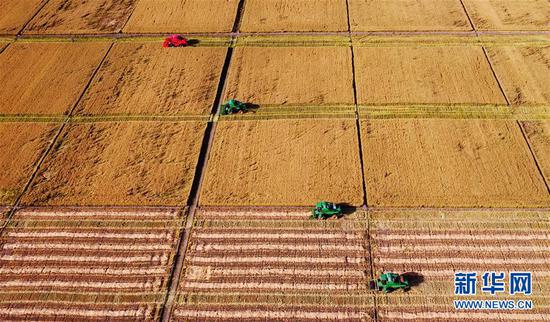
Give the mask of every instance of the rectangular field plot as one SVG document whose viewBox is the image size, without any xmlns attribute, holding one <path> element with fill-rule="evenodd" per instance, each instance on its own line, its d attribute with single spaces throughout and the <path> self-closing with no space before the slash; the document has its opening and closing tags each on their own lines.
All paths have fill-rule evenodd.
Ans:
<svg viewBox="0 0 550 322">
<path fill-rule="evenodd" d="M 352 31 L 443 31 L 470 30 L 472 29 L 464 10 L 459 0 L 401 0 L 397 1 L 393 0 L 378 1 L 364 0 L 349 0 L 350 22 Z"/>
<path fill-rule="evenodd" d="M 0 56 L 0 70 L 4 71 L 0 76 L 0 114 L 38 114 L 47 115 L 68 113 L 73 107 L 104 56 L 110 44 L 102 42 L 78 43 L 26 43 L 18 42 L 10 45 Z"/>
<path fill-rule="evenodd" d="M 205 127 L 205 123 L 195 122 L 166 123 L 158 122 L 93 123 L 70 124 L 61 135 L 58 142 L 40 169 L 28 193 L 22 201 L 27 205 L 60 205 L 64 206 L 81 205 L 143 205 L 166 206 L 182 205 L 186 203 L 194 176 Z"/>
<path fill-rule="evenodd" d="M 393 103 L 442 104 L 507 104 L 500 90 L 481 47 L 454 47 L 379 47 L 357 48 L 356 53 L 358 103 L 363 104 L 389 104 Z"/>
<path fill-rule="evenodd" d="M 507 30 L 511 31 L 518 30 L 550 30 L 550 7 L 547 0 L 463 0 L 465 6 L 477 30 Z"/>
<path fill-rule="evenodd" d="M 411 207 L 539 207 L 549 206 L 550 196 L 518 126 L 515 121 L 494 120 L 447 120 L 443 119 L 401 120 L 394 119 L 362 121 L 361 126 L 366 185 L 368 204 L 374 206 Z"/>
<path fill-rule="evenodd" d="M 0 239 L 0 319 L 4 321 L 11 320 L 93 320 L 102 321 L 115 319 L 122 320 L 158 321 L 161 307 L 168 285 L 182 220 L 180 212 L 173 210 L 103 210 L 74 211 L 22 210 L 17 212 Z"/>
<path fill-rule="evenodd" d="M 354 120 L 328 119 L 310 120 L 231 121 L 219 122 L 216 129 L 215 138 L 201 194 L 201 205 L 312 205 L 321 200 L 361 205 L 363 201 L 359 150 Z"/>
<path fill-rule="evenodd" d="M 227 48 L 183 48 L 175 50 L 168 50 L 163 48 L 157 43 L 139 43 L 131 42 L 115 44 L 83 98 L 76 110 L 78 114 L 92 115 L 103 114 L 131 115 L 142 114 L 169 115 L 196 114 L 208 114 L 212 107 Z"/>
<path fill-rule="evenodd" d="M 267 320 L 285 320 L 300 319 L 333 320 L 337 319 L 359 321 L 372 318 L 373 308 L 372 295 L 367 292 L 370 269 L 367 244 L 365 239 L 366 221 L 362 212 L 347 215 L 345 219 L 320 221 L 311 220 L 309 211 L 275 210 L 253 211 L 225 210 L 201 210 L 198 214 L 192 231 L 176 300 L 172 313 L 172 320 L 244 319 Z"/>
<path fill-rule="evenodd" d="M 550 289 L 550 276 L 548 269 L 550 262 L 550 214 L 546 212 L 518 211 L 383 211 L 370 213 L 370 225 L 372 258 L 375 275 L 388 271 L 408 274 L 413 285 L 407 293 L 397 291 L 388 295 L 377 296 L 378 318 L 382 321 L 410 320 L 419 321 L 448 321 L 462 319 L 466 320 L 473 319 L 483 321 L 534 320 L 541 321 L 550 314 L 550 301 L 544 296 Z M 462 299 L 489 300 L 533 300 L 535 309 L 502 311 L 484 310 L 454 310 L 453 301 Z M 533 273 L 532 295 L 526 296 L 521 294 L 509 295 L 509 273 L 516 271 Z M 476 296 L 455 296 L 454 272 L 477 272 Z M 481 290 L 483 273 L 492 271 L 505 273 L 505 292 L 492 295 Z"/>
<path fill-rule="evenodd" d="M 533 150 L 539 166 L 548 184 L 550 183 L 550 121 L 546 120 L 544 121 L 528 121 L 522 122 L 522 126 Z"/>
<path fill-rule="evenodd" d="M 545 47 L 488 47 L 487 51 L 494 69 L 502 85 L 504 91 L 507 97 L 512 104 L 550 104 L 550 63 L 550 46 Z"/>
<path fill-rule="evenodd" d="M 247 102 L 263 105 L 285 105 L 290 104 L 305 105 L 310 104 L 321 105 L 353 103 L 352 63 L 350 49 L 346 47 L 282 47 L 276 48 L 254 47 L 236 47 L 232 64 L 228 77 L 227 88 L 227 97 L 234 97 Z"/>
<path fill-rule="evenodd" d="M 0 12 L 2 13 L 0 16 L 0 34 L 16 35 L 21 30 L 27 21 L 31 19 L 33 15 L 47 0 L 34 0 L 12 1 L 0 1 Z"/>
<path fill-rule="evenodd" d="M 22 193 L 25 186 L 30 179 L 38 162 L 53 139 L 60 125 L 51 123 L 14 123 L 0 122 L 0 205 L 12 205 L 18 196 Z"/>
<path fill-rule="evenodd" d="M 178 33 L 231 32 L 237 13 L 237 9 L 239 0 L 208 0 L 192 1 L 170 0 L 159 1 L 157 0 L 140 0 L 137 5 L 124 31 L 130 33 L 167 33 L 169 32 Z"/>
<path fill-rule="evenodd" d="M 23 34 L 98 34 L 119 33 L 127 21 L 135 5 L 136 0 L 50 0 L 25 28 Z"/>
<path fill-rule="evenodd" d="M 308 0 L 250 0 L 246 2 L 242 24 L 240 29 L 244 32 L 297 32 L 304 31 L 308 32 L 315 31 L 348 31 L 346 4 L 345 0 L 318 0 L 314 1 Z"/>
</svg>

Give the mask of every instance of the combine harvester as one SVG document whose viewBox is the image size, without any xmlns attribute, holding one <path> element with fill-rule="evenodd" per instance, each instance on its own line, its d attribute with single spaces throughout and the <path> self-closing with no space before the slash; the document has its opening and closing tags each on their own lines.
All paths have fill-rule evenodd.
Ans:
<svg viewBox="0 0 550 322">
<path fill-rule="evenodd" d="M 324 201 L 322 201 L 317 203 L 314 209 L 313 208 L 311 219 L 327 219 L 332 217 L 335 216 L 339 219 L 343 214 L 343 212 L 341 207 L 333 203 Z"/>
<path fill-rule="evenodd" d="M 394 290 L 399 289 L 406 291 L 410 289 L 410 284 L 406 277 L 402 274 L 398 274 L 389 272 L 387 272 L 380 275 L 378 279 L 372 280 L 369 283 L 369 287 L 371 290 L 384 291 L 384 294 Z"/>
<path fill-rule="evenodd" d="M 230 99 L 228 102 L 222 105 L 220 111 L 221 115 L 227 115 L 239 113 L 241 112 L 244 113 L 248 112 L 248 108 L 247 104 L 239 101 L 235 99 Z"/>
</svg>

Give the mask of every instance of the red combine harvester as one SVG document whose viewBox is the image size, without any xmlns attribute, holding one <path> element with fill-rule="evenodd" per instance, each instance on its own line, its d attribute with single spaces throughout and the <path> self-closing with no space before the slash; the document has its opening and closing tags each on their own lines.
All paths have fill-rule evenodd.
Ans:
<svg viewBox="0 0 550 322">
<path fill-rule="evenodd" d="M 170 37 L 166 38 L 163 44 L 164 49 L 165 48 L 174 47 L 184 47 L 189 46 L 189 43 L 187 39 L 180 35 L 171 35 Z"/>
</svg>

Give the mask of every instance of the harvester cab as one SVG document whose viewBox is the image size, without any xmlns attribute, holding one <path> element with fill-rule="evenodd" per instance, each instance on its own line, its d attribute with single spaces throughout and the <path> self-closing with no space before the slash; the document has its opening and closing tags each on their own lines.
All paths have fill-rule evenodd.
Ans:
<svg viewBox="0 0 550 322">
<path fill-rule="evenodd" d="M 341 217 L 343 213 L 341 207 L 333 203 L 324 201 L 320 201 L 322 202 L 318 202 L 312 212 L 311 219 L 327 219 L 333 216 Z"/>
<path fill-rule="evenodd" d="M 410 287 L 410 283 L 403 274 L 399 274 L 387 272 L 380 275 L 378 279 L 372 280 L 369 283 L 369 288 L 372 290 L 384 291 L 384 294 L 397 289 L 401 289 L 406 292 Z"/>
<path fill-rule="evenodd" d="M 179 47 L 186 47 L 190 45 L 187 39 L 185 38 L 181 35 L 172 35 L 165 39 L 163 46 L 164 48 Z"/>
<path fill-rule="evenodd" d="M 221 115 L 225 115 L 234 114 L 241 112 L 245 113 L 249 110 L 247 104 L 236 100 L 237 99 L 230 99 L 230 100 L 221 106 L 220 113 Z"/>
</svg>

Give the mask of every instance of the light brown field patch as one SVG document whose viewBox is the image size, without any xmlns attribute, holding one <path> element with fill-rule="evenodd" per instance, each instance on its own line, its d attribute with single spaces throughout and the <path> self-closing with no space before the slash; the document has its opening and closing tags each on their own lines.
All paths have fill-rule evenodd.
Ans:
<svg viewBox="0 0 550 322">
<path fill-rule="evenodd" d="M 0 12 L 2 13 L 0 16 L 0 34 L 7 34 L 12 35 L 17 34 L 27 21 L 31 19 L 34 14 L 46 0 L 31 0 L 15 1 L 5 0 L 0 2 Z"/>
<path fill-rule="evenodd" d="M 9 46 L 0 56 L 0 70 L 4 71 L 0 76 L 0 114 L 66 114 L 71 110 L 107 51 L 109 43 L 100 42 L 78 43 L 25 43 L 17 42 Z"/>
<path fill-rule="evenodd" d="M 157 43 L 116 43 L 99 70 L 96 78 L 87 91 L 76 110 L 80 114 L 128 114 L 132 115 L 141 114 L 170 115 L 193 114 L 208 114 L 212 107 L 226 52 L 226 48 L 211 48 L 207 47 L 168 49 L 163 48 Z"/>
<path fill-rule="evenodd" d="M 492 73 L 488 62 L 481 47 L 457 47 L 374 47 L 356 48 L 356 73 L 359 103 L 364 104 L 406 103 L 435 104 L 486 103 L 507 104 Z"/>
<path fill-rule="evenodd" d="M 352 31 L 428 31 L 457 30 L 472 30 L 464 10 L 460 3 L 460 0 L 402 0 L 398 1 L 388 0 L 382 1 L 360 0 L 349 0 L 350 22 Z"/>
<path fill-rule="evenodd" d="M 56 132 L 59 126 L 52 123 L 14 123 L 0 122 L 0 205 L 9 205 L 13 203 L 18 196 L 22 193 L 24 188 L 31 176 L 40 158 L 48 147 Z"/>
<path fill-rule="evenodd" d="M 98 34 L 115 33 L 119 32 L 127 21 L 137 0 L 50 0 L 44 7 L 33 19 L 24 30 L 24 34 Z"/>
<path fill-rule="evenodd" d="M 205 124 L 198 122 L 165 123 L 159 122 L 136 122 L 114 123 L 72 124 L 62 133 L 58 143 L 45 161 L 23 202 L 28 205 L 166 205 L 172 206 L 186 204 L 193 179 L 204 132 Z"/>
<path fill-rule="evenodd" d="M 494 69 L 510 102 L 517 105 L 526 104 L 550 104 L 550 46 L 546 47 L 488 47 L 487 51 Z"/>
<path fill-rule="evenodd" d="M 529 141 L 542 172 L 546 179 L 546 183 L 550 183 L 550 121 L 547 120 L 543 121 L 529 121 L 521 122 Z"/>
<path fill-rule="evenodd" d="M 191 1 L 171 0 L 159 2 L 158 0 L 140 0 L 127 25 L 124 29 L 124 32 L 133 33 L 148 33 L 171 32 L 193 33 L 210 32 L 231 32 L 237 12 L 238 0 L 211 0 Z"/>
<path fill-rule="evenodd" d="M 242 24 L 240 30 L 246 32 L 297 32 L 304 31 L 308 32 L 315 31 L 348 31 L 346 4 L 345 0 L 319 0 L 315 1 L 307 0 L 249 0 L 246 3 Z"/>
<path fill-rule="evenodd" d="M 167 291 L 179 237 L 179 229 L 183 218 L 178 210 L 108 210 L 79 209 L 78 211 L 42 210 L 18 210 L 3 232 L 0 242 L 0 319 L 4 321 L 21 320 L 102 320 L 125 320 L 158 321 L 164 296 Z"/>
<path fill-rule="evenodd" d="M 254 47 L 236 47 L 232 64 L 228 77 L 227 88 L 227 97 L 234 97 L 247 102 L 258 104 L 274 105 L 297 104 L 318 104 L 353 103 L 353 96 L 351 54 L 349 48 L 341 47 L 286 47 L 276 48 Z"/>
<path fill-rule="evenodd" d="M 322 200 L 359 205 L 363 204 L 359 152 L 354 120 L 315 120 L 227 121 L 218 123 L 213 147 L 201 195 L 201 204 L 208 205 L 311 205 L 318 201 Z"/>
<path fill-rule="evenodd" d="M 514 0 L 463 0 L 466 8 L 477 30 L 550 30 L 550 7 L 547 0 L 524 0 L 520 1 Z"/>
<path fill-rule="evenodd" d="M 425 119 L 423 120 L 371 120 L 362 122 L 362 130 L 363 154 L 368 203 L 373 206 L 415 207 L 419 206 L 438 207 L 542 207 L 550 205 L 550 197 L 519 128 L 515 121 L 495 120 L 459 120 Z"/>
</svg>

